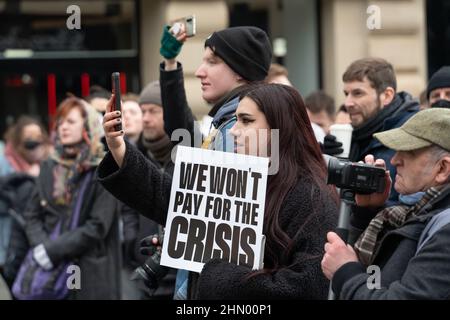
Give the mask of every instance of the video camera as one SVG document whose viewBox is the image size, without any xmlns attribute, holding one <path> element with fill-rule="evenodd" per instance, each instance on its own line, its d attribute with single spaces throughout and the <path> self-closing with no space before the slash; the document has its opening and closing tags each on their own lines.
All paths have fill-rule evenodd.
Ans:
<svg viewBox="0 0 450 320">
<path fill-rule="evenodd" d="M 342 189 L 349 189 L 359 194 L 369 194 L 377 192 L 380 193 L 384 191 L 385 187 L 385 170 L 382 168 L 375 167 L 371 165 L 356 163 L 332 157 L 329 157 L 328 164 L 328 177 L 327 184 L 332 184 Z"/>
<path fill-rule="evenodd" d="M 161 247 L 163 239 L 163 234 L 157 234 L 147 238 L 149 238 L 157 238 L 159 242 L 155 245 L 152 244 L 147 247 L 154 247 L 154 252 L 150 257 L 145 260 L 144 264 L 138 267 L 134 270 L 134 274 L 132 275 L 131 280 L 143 279 L 148 288 L 153 289 L 157 289 L 159 285 L 159 281 L 168 273 L 169 269 L 170 268 L 160 265 L 161 255 Z M 148 246 L 146 244 L 142 244 L 146 239 L 141 242 L 141 246 L 143 245 Z"/>
</svg>

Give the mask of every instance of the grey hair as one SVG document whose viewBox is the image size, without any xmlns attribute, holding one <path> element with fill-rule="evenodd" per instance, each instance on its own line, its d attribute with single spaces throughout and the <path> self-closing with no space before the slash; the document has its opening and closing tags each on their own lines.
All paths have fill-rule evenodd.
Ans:
<svg viewBox="0 0 450 320">
<path fill-rule="evenodd" d="M 437 161 L 441 159 L 442 157 L 446 156 L 450 156 L 450 151 L 447 150 L 437 145 L 431 145 L 429 151 L 431 154 L 431 155 L 435 161 Z"/>
<path fill-rule="evenodd" d="M 446 156 L 450 156 L 450 151 L 447 150 L 441 147 L 436 145 L 432 145 L 429 150 L 430 153 L 433 160 L 437 162 L 438 161 L 441 159 Z M 449 183 L 450 181 L 450 175 L 447 179 L 446 183 Z"/>
</svg>

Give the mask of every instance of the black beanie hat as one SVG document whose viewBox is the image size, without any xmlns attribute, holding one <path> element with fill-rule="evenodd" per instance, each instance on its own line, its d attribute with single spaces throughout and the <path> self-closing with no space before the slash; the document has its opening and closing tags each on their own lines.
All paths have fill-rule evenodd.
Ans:
<svg viewBox="0 0 450 320">
<path fill-rule="evenodd" d="M 243 78 L 249 81 L 259 81 L 264 80 L 267 75 L 271 63 L 272 53 L 272 48 L 267 34 L 262 30 L 256 27 L 244 26 L 246 27 L 233 27 L 215 32 L 205 40 L 205 47 L 208 47 L 218 56 L 234 71 Z"/>
<path fill-rule="evenodd" d="M 429 81 L 427 89 L 427 98 L 429 99 L 431 91 L 435 89 L 441 88 L 450 87 L 450 66 L 442 66 L 438 71 L 434 73 Z"/>
</svg>

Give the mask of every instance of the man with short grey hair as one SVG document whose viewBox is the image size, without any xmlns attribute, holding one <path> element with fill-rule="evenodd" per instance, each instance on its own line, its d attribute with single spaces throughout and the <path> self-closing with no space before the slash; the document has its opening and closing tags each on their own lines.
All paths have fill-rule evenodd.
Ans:
<svg viewBox="0 0 450 320">
<path fill-rule="evenodd" d="M 356 195 L 357 206 L 366 207 L 364 214 L 354 214 L 351 219 L 351 236 L 359 236 L 353 247 L 344 243 L 335 232 L 329 232 L 322 264 L 323 273 L 332 281 L 334 293 L 342 299 L 356 300 L 365 299 L 450 299 L 450 119 L 450 109 L 440 108 L 432 108 L 417 113 L 399 128 L 378 133 L 374 135 L 382 144 L 396 151 L 391 163 L 397 170 L 394 188 L 401 194 L 422 193 L 422 197 L 414 205 L 400 205 L 386 208 L 382 207 L 389 194 L 391 180 L 386 173 L 387 184 L 384 193 L 376 193 L 369 195 Z M 374 160 L 373 156 L 367 155 L 365 161 L 385 168 L 384 160 L 380 159 Z"/>
</svg>

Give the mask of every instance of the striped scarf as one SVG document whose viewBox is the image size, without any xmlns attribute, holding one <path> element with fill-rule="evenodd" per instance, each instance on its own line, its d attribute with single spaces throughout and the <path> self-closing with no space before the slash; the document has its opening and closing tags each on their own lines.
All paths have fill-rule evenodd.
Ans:
<svg viewBox="0 0 450 320">
<path fill-rule="evenodd" d="M 436 200 L 450 185 L 447 184 L 442 186 L 429 188 L 421 199 L 413 206 L 402 205 L 386 208 L 377 214 L 371 221 L 366 229 L 361 235 L 355 244 L 354 247 L 360 262 L 368 266 L 372 264 L 381 241 L 382 235 L 388 230 L 394 228 L 398 228 L 403 225 L 406 221 L 423 213 L 423 208 L 432 206 Z"/>
</svg>

